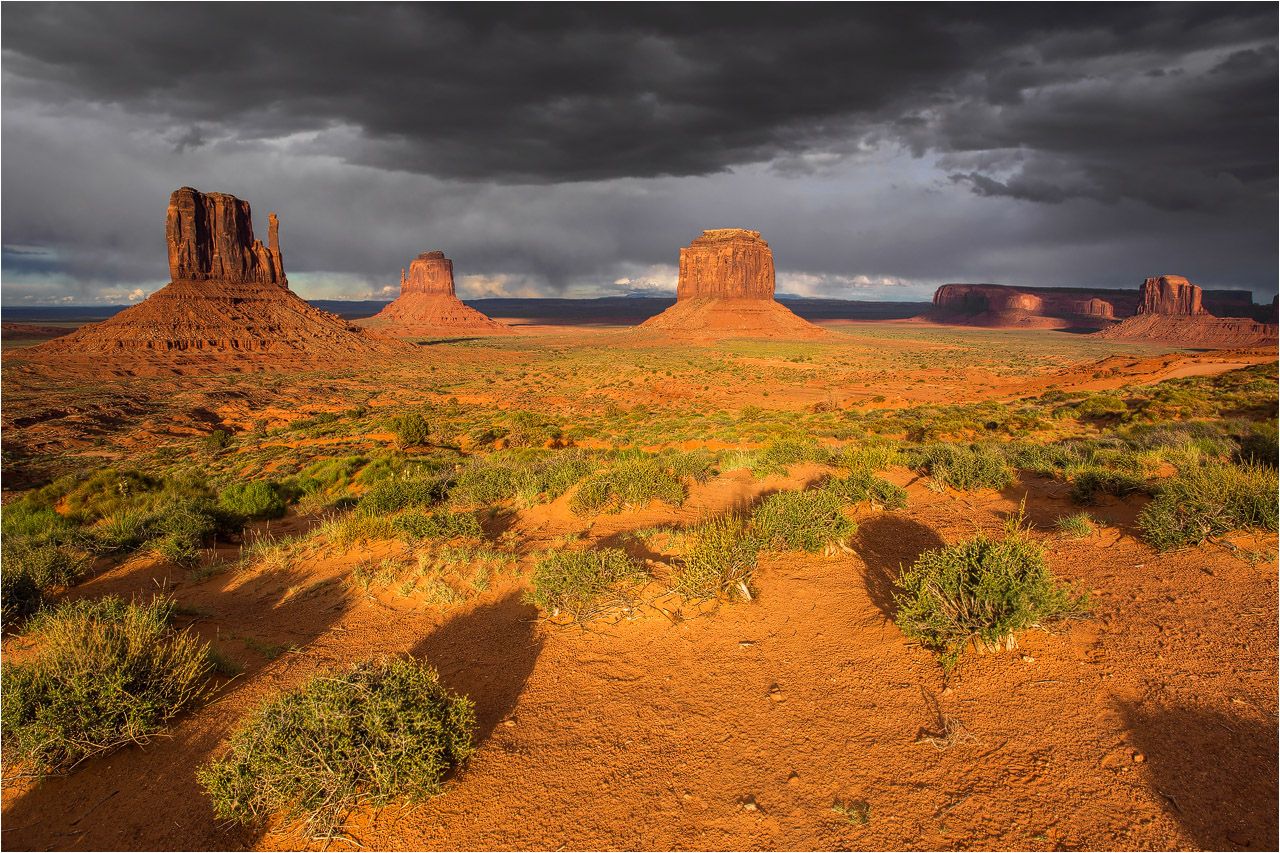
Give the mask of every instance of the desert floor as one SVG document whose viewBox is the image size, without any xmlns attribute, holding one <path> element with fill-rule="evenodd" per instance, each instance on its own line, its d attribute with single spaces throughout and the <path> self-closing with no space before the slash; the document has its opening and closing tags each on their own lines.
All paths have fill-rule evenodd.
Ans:
<svg viewBox="0 0 1280 853">
<path fill-rule="evenodd" d="M 221 572 L 248 540 L 305 534 L 323 515 L 295 510 L 211 551 L 195 571 L 144 555 L 106 563 L 63 597 L 170 594 L 185 608 L 180 622 L 246 667 L 160 738 L 87 761 L 67 776 L 30 781 L 6 766 L 2 845 L 8 849 L 282 849 L 316 846 L 287 825 L 250 829 L 218 822 L 194 775 L 252 707 L 321 670 L 380 654 L 407 653 L 437 666 L 445 684 L 476 702 L 478 751 L 433 801 L 357 814 L 334 848 L 405 849 L 1277 849 L 1277 571 L 1275 538 L 1242 535 L 1161 554 L 1139 539 L 1133 524 L 1147 497 L 1105 498 L 1090 510 L 1102 522 L 1088 539 L 1067 538 L 1053 523 L 1075 510 L 1063 482 L 1026 475 L 1002 492 L 940 490 L 906 467 L 883 475 L 909 492 L 906 511 L 858 508 L 851 554 L 762 553 L 753 601 L 657 610 L 576 627 L 551 624 L 521 598 L 537 553 L 566 543 L 613 546 L 661 563 L 663 526 L 683 526 L 825 477 L 823 466 L 806 464 L 760 479 L 739 468 L 694 485 L 679 509 L 659 504 L 586 518 L 570 513 L 566 497 L 488 517 L 485 534 L 513 556 L 480 591 L 453 605 L 430 604 L 418 588 L 352 582 L 354 569 L 414 559 L 401 542 L 343 546 L 311 537 L 280 558 Z M 527 327 L 515 338 L 422 342 L 420 357 L 383 364 L 285 365 L 48 363 L 4 349 L 4 485 L 6 497 L 64 471 L 110 463 L 144 468 L 200 460 L 199 441 L 216 427 L 244 437 L 210 464 L 253 477 L 392 446 L 395 437 L 379 429 L 281 431 L 294 420 L 361 407 L 374 414 L 426 405 L 466 412 L 469 426 L 518 411 L 561 428 L 560 446 L 759 447 L 767 433 L 745 437 L 731 426 L 745 411 L 771 425 L 832 411 L 1021 400 L 1051 389 L 1104 391 L 1276 361 L 1275 353 L 1202 353 L 1049 332 L 962 329 L 907 323 L 840 322 L 826 343 L 732 341 L 698 346 L 621 329 Z M 1022 635 L 1018 651 L 969 657 L 951 676 L 894 626 L 893 579 L 924 550 L 1002 526 L 1023 502 L 1056 576 L 1092 593 L 1093 618 Z M 487 451 L 475 428 L 444 439 L 466 454 Z M 4 637 L 6 663 L 30 653 L 18 635 Z M 832 807 L 867 806 L 862 824 Z"/>
</svg>

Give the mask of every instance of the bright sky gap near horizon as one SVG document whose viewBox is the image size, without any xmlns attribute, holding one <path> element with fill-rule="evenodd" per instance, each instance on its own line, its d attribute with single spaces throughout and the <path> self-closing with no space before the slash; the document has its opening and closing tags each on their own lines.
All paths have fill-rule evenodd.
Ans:
<svg viewBox="0 0 1280 853">
<path fill-rule="evenodd" d="M 3 89 L 0 301 L 5 305 L 122 304 L 142 299 L 168 281 L 163 220 L 170 192 L 182 186 L 233 194 L 252 203 L 258 236 L 265 238 L 267 212 L 279 213 L 284 262 L 292 288 L 306 299 L 389 299 L 398 294 L 400 270 L 418 253 L 439 248 L 454 260 L 459 297 L 673 294 L 678 251 L 706 228 L 758 229 L 774 250 L 780 293 L 866 300 L 925 300 L 944 282 L 1135 288 L 1149 275 L 1181 274 L 1202 287 L 1252 290 L 1257 302 L 1269 302 L 1277 290 L 1277 6 L 1269 4 L 738 7 L 730 17 L 711 6 L 269 5 L 6 4 L 0 14 Z"/>
</svg>

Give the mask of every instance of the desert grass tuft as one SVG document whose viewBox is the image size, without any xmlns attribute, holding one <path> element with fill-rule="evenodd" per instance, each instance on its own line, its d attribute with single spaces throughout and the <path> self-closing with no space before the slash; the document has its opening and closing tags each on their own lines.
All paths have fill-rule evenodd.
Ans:
<svg viewBox="0 0 1280 853">
<path fill-rule="evenodd" d="M 1265 466 L 1221 464 L 1213 463 L 1186 468 L 1161 486 L 1159 494 L 1138 517 L 1137 524 L 1149 542 L 1161 550 L 1200 543 L 1209 538 L 1237 530 L 1246 530 L 1275 532 L 1277 528 L 1278 504 L 1275 469 Z"/>
<path fill-rule="evenodd" d="M 525 599 L 553 617 L 563 617 L 580 622 L 632 609 L 635 591 L 649 580 L 648 571 L 619 548 L 578 551 L 555 551 L 547 553 L 537 562 Z"/>
<path fill-rule="evenodd" d="M 28 623 L 27 632 L 40 646 L 32 660 L 6 665 L 3 676 L 3 732 L 6 750 L 38 772 L 67 771 L 91 755 L 108 752 L 128 743 L 141 743 L 164 728 L 165 722 L 201 699 L 212 664 L 207 648 L 188 633 L 175 633 L 168 627 L 173 604 L 160 598 L 143 605 L 109 597 L 93 601 L 83 600 L 40 613 Z"/>
</svg>

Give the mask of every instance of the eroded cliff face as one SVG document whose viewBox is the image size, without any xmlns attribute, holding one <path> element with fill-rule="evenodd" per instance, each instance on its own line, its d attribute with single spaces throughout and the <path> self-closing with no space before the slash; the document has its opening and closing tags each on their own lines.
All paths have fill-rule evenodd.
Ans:
<svg viewBox="0 0 1280 853">
<path fill-rule="evenodd" d="M 432 251 L 420 254 L 411 262 L 408 270 L 402 270 L 401 287 L 401 296 L 413 293 L 435 294 L 455 296 L 455 292 L 452 261 L 444 256 L 443 251 Z"/>
<path fill-rule="evenodd" d="M 376 339 L 336 316 L 314 308 L 288 289 L 279 244 L 279 221 L 273 213 L 269 218 L 268 246 L 254 237 L 249 204 L 229 194 L 203 193 L 186 186 L 172 193 L 165 223 L 172 282 L 146 299 L 103 322 L 89 325 L 37 348 L 43 353 L 135 358 L 199 353 L 219 358 L 264 354 L 302 360 L 331 360 L 352 354 L 397 351 L 400 343 Z"/>
<path fill-rule="evenodd" d="M 1164 275 L 1146 279 L 1140 289 L 1140 300 L 1136 315 L 1152 314 L 1192 316 L 1208 313 L 1202 304 L 1203 295 L 1201 288 L 1192 284 L 1184 277 L 1173 275 Z"/>
<path fill-rule="evenodd" d="M 775 274 L 772 254 L 767 242 L 760 238 L 760 232 L 740 229 L 707 229 L 687 247 L 680 250 L 677 301 L 698 298 L 759 299 L 772 300 L 775 292 Z"/>
<path fill-rule="evenodd" d="M 946 284 L 935 291 L 930 318 L 941 321 L 986 326 L 1032 326 L 1041 327 L 1068 326 L 1081 323 L 1098 323 L 1115 317 L 1114 307 L 1110 302 L 1075 291 L 1056 292 L 1044 290 L 1036 292 L 1001 285 L 985 284 Z"/>
<path fill-rule="evenodd" d="M 166 238 L 171 279 L 193 281 L 217 280 L 232 283 L 254 283 L 287 286 L 278 240 L 278 220 L 274 213 L 269 215 L 269 246 L 254 237 L 249 203 L 225 193 L 202 193 L 190 187 L 184 187 L 171 194 L 166 220 Z"/>
</svg>

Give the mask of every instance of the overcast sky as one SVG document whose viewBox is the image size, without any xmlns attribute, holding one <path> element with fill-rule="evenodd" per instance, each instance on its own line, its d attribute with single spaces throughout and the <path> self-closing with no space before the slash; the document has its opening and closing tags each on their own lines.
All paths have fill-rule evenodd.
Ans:
<svg viewBox="0 0 1280 853">
<path fill-rule="evenodd" d="M 1177 273 L 1206 288 L 1242 288 L 1269 302 L 1277 289 L 1277 4 L 903 6 L 775 4 L 540 6 L 434 5 L 5 3 L 1 14 L 3 304 L 126 302 L 153 292 L 168 280 L 163 230 L 168 194 L 182 186 L 233 194 L 252 203 L 258 235 L 265 238 L 267 212 L 278 212 L 285 268 L 293 289 L 306 298 L 391 298 L 401 270 L 419 252 L 440 249 L 454 260 L 460 296 L 587 296 L 674 291 L 678 251 L 706 228 L 758 229 L 773 248 L 780 292 L 874 300 L 927 299 L 938 284 L 957 281 L 1039 286 L 1137 287 L 1145 276 Z"/>
</svg>

